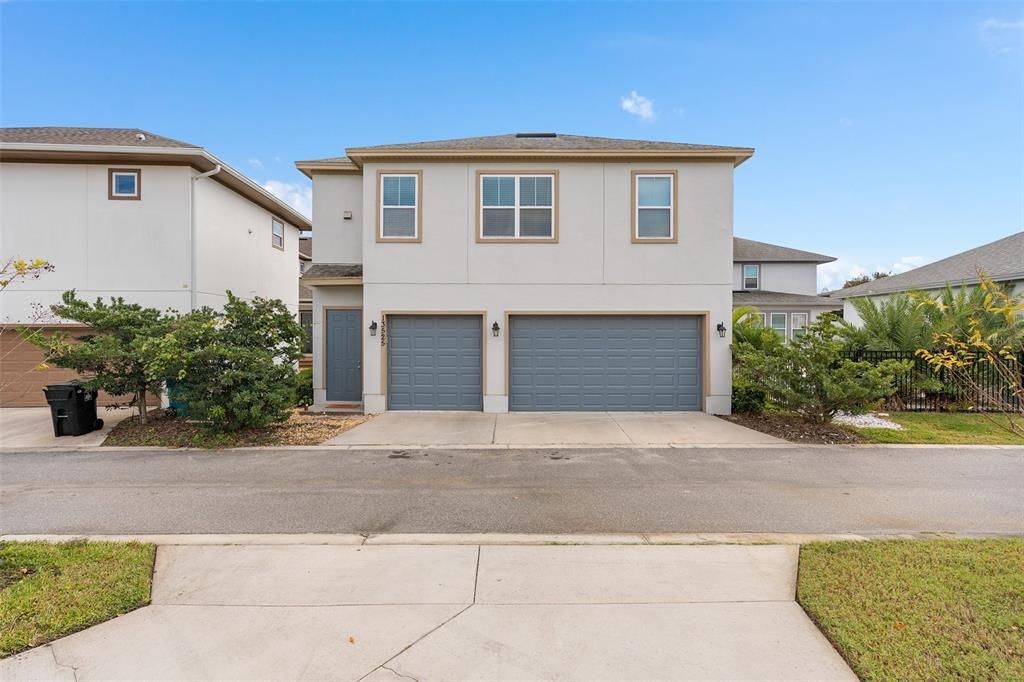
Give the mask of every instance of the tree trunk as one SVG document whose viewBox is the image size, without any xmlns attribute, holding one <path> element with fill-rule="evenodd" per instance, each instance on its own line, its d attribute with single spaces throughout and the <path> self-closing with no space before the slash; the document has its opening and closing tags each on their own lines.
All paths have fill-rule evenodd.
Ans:
<svg viewBox="0 0 1024 682">
<path fill-rule="evenodd" d="M 142 387 L 144 388 L 136 394 L 137 398 L 136 403 L 139 410 L 140 422 L 142 423 L 146 423 L 148 418 L 147 393 L 146 387 Z"/>
</svg>

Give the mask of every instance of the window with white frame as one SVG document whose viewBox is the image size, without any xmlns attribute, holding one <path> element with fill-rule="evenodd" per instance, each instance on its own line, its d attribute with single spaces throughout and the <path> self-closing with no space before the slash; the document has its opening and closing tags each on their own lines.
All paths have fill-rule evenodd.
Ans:
<svg viewBox="0 0 1024 682">
<path fill-rule="evenodd" d="M 112 168 L 108 170 L 108 198 L 114 200 L 118 199 L 123 200 L 137 200 L 141 198 L 141 169 L 122 169 Z"/>
<path fill-rule="evenodd" d="M 635 240 L 652 240 L 669 241 L 675 239 L 675 209 L 674 205 L 675 187 L 675 175 L 668 173 L 663 174 L 653 173 L 635 173 L 634 178 L 635 186 L 634 190 L 635 202 L 633 219 Z"/>
<path fill-rule="evenodd" d="M 272 221 L 272 245 L 276 248 L 284 250 L 284 224 L 279 220 L 275 218 Z"/>
<path fill-rule="evenodd" d="M 760 289 L 760 268 L 759 264 L 744 264 L 742 267 L 742 289 Z"/>
<path fill-rule="evenodd" d="M 787 314 L 783 312 L 778 314 L 774 312 L 770 314 L 770 321 L 772 330 L 782 339 L 785 341 L 787 329 Z"/>
<path fill-rule="evenodd" d="M 804 335 L 806 327 L 808 323 L 808 313 L 804 312 L 799 313 L 795 312 L 790 315 L 791 329 L 791 338 L 794 339 L 798 338 Z"/>
<path fill-rule="evenodd" d="M 380 174 L 380 191 L 381 201 L 379 221 L 380 227 L 379 237 L 383 239 L 416 240 L 419 236 L 419 174 Z"/>
<path fill-rule="evenodd" d="M 555 240 L 554 192 L 554 175 L 498 175 L 480 174 L 480 239 L 492 239 Z"/>
</svg>

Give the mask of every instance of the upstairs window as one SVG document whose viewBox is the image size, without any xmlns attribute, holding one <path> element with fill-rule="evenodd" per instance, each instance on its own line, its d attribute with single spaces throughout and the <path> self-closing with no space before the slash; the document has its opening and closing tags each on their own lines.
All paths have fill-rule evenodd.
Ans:
<svg viewBox="0 0 1024 682">
<path fill-rule="evenodd" d="M 760 289 L 760 266 L 757 264 L 746 264 L 742 266 L 742 289 Z"/>
<path fill-rule="evenodd" d="M 272 245 L 276 248 L 283 250 L 284 248 L 284 227 L 283 223 L 275 218 L 276 219 L 272 219 Z"/>
<path fill-rule="evenodd" d="M 421 204 L 420 183 L 421 177 L 419 171 L 406 173 L 379 173 L 379 188 L 380 204 L 378 241 L 414 242 L 421 241 L 420 228 Z"/>
<path fill-rule="evenodd" d="M 108 198 L 112 200 L 141 200 L 141 169 L 130 169 L 110 168 L 108 172 Z"/>
<path fill-rule="evenodd" d="M 555 194 L 555 175 L 480 174 L 480 212 L 479 217 L 480 229 L 478 237 L 480 241 L 494 240 L 499 241 L 513 240 L 520 241 L 556 241 Z"/>
<path fill-rule="evenodd" d="M 677 242 L 675 201 L 676 193 L 676 172 L 649 172 L 633 171 L 633 230 L 632 241 L 637 242 Z"/>
</svg>

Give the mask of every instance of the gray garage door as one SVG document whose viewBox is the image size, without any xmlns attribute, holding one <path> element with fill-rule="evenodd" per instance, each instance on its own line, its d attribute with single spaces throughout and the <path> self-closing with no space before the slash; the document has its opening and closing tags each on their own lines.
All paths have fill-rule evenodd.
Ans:
<svg viewBox="0 0 1024 682">
<path fill-rule="evenodd" d="M 388 408 L 392 410 L 482 410 L 482 382 L 481 317 L 475 316 L 402 315 L 388 317 L 387 339 L 388 353 Z"/>
<path fill-rule="evenodd" d="M 701 319 L 693 316 L 515 316 L 511 318 L 510 345 L 510 410 L 602 410 L 673 411 L 702 409 Z"/>
</svg>

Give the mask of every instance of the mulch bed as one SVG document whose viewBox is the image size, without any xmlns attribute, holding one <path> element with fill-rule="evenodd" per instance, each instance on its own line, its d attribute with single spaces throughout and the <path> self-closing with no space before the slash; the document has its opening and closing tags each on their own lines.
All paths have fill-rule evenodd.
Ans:
<svg viewBox="0 0 1024 682">
<path fill-rule="evenodd" d="M 798 416 L 779 414 L 732 414 L 721 418 L 739 425 L 796 443 L 833 444 L 848 444 L 865 442 L 864 438 L 855 432 L 835 424 L 819 424 L 805 420 Z"/>
<path fill-rule="evenodd" d="M 369 417 L 362 415 L 311 414 L 294 410 L 286 422 L 265 427 L 226 434 L 211 434 L 202 423 L 175 417 L 161 410 L 154 410 L 149 413 L 149 420 L 144 424 L 135 417 L 127 419 L 114 426 L 102 444 L 106 446 L 134 446 L 215 448 L 287 445 L 318 445 L 366 421 Z"/>
</svg>

